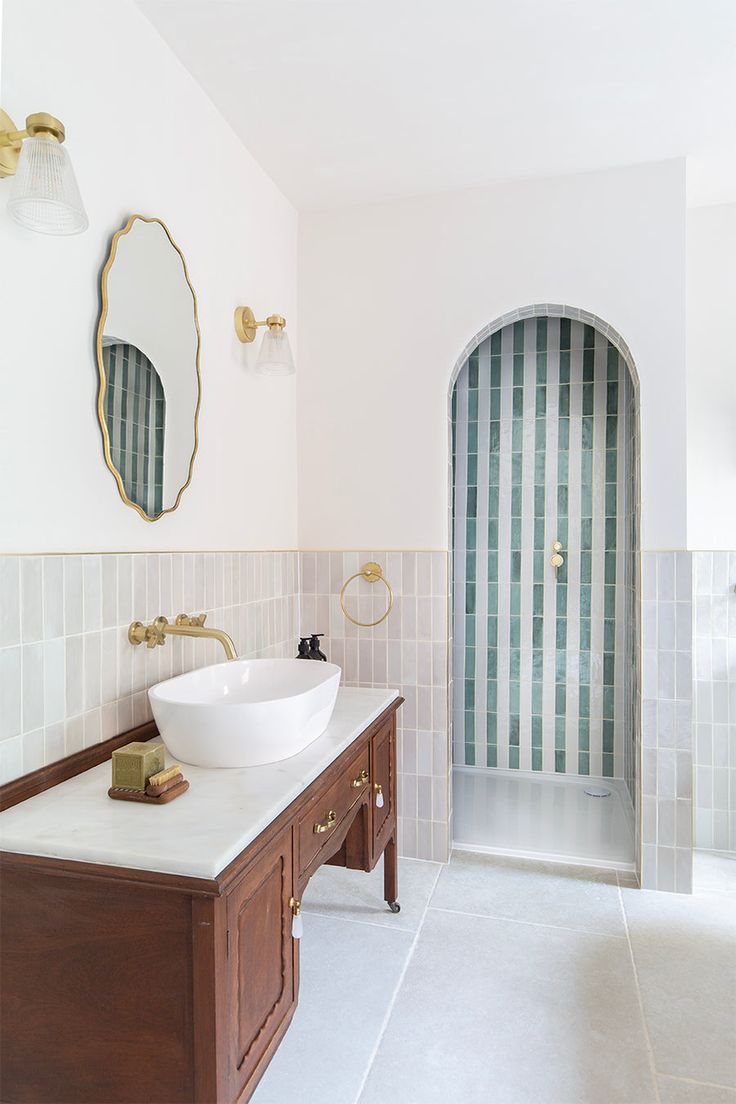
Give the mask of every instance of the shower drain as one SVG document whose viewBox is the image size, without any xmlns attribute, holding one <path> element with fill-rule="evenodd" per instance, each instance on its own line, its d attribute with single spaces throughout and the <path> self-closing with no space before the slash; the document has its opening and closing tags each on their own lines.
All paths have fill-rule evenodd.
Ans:
<svg viewBox="0 0 736 1104">
<path fill-rule="evenodd" d="M 589 787 L 584 790 L 586 795 L 599 798 L 607 797 L 611 795 L 611 791 L 608 789 L 600 787 Z"/>
</svg>

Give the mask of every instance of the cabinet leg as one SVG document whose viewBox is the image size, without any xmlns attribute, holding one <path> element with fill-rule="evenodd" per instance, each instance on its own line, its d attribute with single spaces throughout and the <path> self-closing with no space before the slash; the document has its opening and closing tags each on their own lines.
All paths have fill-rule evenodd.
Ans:
<svg viewBox="0 0 736 1104">
<path fill-rule="evenodd" d="M 384 897 L 390 910 L 394 913 L 400 912 L 400 906 L 397 900 L 398 892 L 398 877 L 396 836 L 394 834 L 389 840 L 386 845 L 383 856 L 384 882 Z"/>
</svg>

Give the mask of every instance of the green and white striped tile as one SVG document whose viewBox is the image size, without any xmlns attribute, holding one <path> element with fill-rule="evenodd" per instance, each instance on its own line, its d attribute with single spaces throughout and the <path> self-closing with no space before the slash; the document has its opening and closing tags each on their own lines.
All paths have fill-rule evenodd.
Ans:
<svg viewBox="0 0 736 1104">
<path fill-rule="evenodd" d="M 623 733 L 631 714 L 631 629 L 623 623 L 633 617 L 634 453 L 633 397 L 627 366 L 615 347 L 591 326 L 570 319 L 538 317 L 512 323 L 488 337 L 471 354 L 458 375 L 452 399 L 454 587 L 453 676 L 456 688 L 453 721 L 455 762 L 470 765 L 633 777 L 633 747 Z M 550 563 L 553 540 L 561 541 L 565 562 L 557 577 Z"/>
<path fill-rule="evenodd" d="M 120 475 L 129 498 L 152 517 L 161 512 L 163 499 L 165 400 L 162 382 L 151 361 L 135 346 L 121 342 L 103 345 L 103 359 L 106 375 L 104 407 L 112 460 Z"/>
</svg>

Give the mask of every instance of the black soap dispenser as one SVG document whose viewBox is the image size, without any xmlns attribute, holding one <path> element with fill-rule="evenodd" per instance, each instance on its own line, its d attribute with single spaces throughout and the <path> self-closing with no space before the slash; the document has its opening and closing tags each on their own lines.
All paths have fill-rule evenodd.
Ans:
<svg viewBox="0 0 736 1104">
<path fill-rule="evenodd" d="M 311 637 L 310 642 L 309 658 L 314 660 L 327 661 L 327 658 L 325 654 L 320 648 L 319 640 L 325 635 L 313 633 Z"/>
<path fill-rule="evenodd" d="M 308 660 L 312 658 L 310 655 L 310 643 L 308 637 L 302 637 L 299 642 L 297 659 L 304 659 Z"/>
</svg>

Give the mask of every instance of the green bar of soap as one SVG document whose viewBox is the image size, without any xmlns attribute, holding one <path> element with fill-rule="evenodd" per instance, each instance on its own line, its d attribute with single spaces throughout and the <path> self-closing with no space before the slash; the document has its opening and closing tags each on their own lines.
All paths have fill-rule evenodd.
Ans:
<svg viewBox="0 0 736 1104">
<path fill-rule="evenodd" d="M 130 789 L 143 792 L 150 777 L 164 768 L 165 760 L 165 752 L 164 745 L 159 743 L 141 742 L 134 741 L 112 752 L 112 787 Z"/>
</svg>

